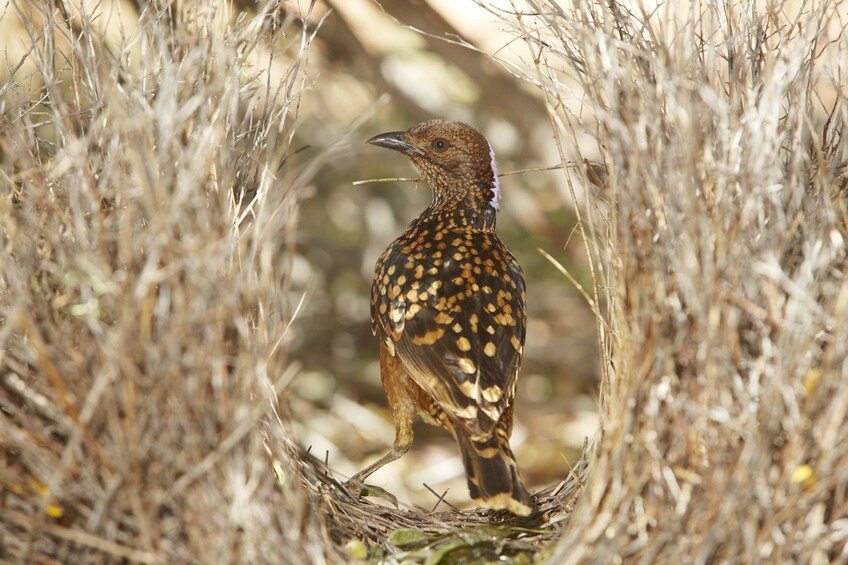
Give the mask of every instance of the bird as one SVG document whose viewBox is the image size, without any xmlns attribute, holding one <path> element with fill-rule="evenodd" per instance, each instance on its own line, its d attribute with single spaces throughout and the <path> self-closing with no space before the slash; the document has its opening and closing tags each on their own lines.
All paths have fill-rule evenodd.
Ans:
<svg viewBox="0 0 848 565">
<path fill-rule="evenodd" d="M 520 264 L 496 234 L 496 219 L 501 197 L 497 165 L 491 145 L 477 129 L 458 121 L 429 120 L 403 131 L 387 132 L 371 138 L 366 143 L 400 152 L 412 162 L 432 189 L 432 202 L 381 255 L 376 264 L 370 300 L 372 331 L 379 338 L 381 380 L 395 424 L 395 437 L 392 450 L 350 479 L 356 484 L 408 451 L 413 439 L 412 423 L 417 414 L 427 423 L 446 428 L 458 444 L 466 474 L 470 497 L 481 506 L 528 517 L 535 505 L 522 480 L 509 442 L 513 426 L 514 401 L 526 330 L 526 287 Z"/>
</svg>

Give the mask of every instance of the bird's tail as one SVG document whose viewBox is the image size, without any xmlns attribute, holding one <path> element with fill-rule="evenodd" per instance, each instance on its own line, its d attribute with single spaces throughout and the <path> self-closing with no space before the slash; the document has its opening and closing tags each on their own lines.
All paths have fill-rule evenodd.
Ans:
<svg viewBox="0 0 848 565">
<path fill-rule="evenodd" d="M 533 508 L 533 502 L 520 477 L 517 464 L 509 445 L 508 437 L 504 437 L 503 430 L 497 430 L 489 438 L 476 440 L 456 434 L 466 472 L 470 496 L 477 503 L 482 506 L 495 509 L 505 509 L 517 515 L 528 516 Z"/>
</svg>

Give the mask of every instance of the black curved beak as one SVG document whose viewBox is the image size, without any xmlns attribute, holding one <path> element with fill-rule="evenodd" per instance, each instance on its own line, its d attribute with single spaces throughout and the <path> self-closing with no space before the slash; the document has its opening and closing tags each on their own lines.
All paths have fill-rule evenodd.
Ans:
<svg viewBox="0 0 848 565">
<path fill-rule="evenodd" d="M 407 141 L 405 132 L 399 131 L 397 132 L 389 132 L 377 135 L 368 140 L 366 143 L 398 151 L 404 154 L 410 153 L 415 147 Z"/>
</svg>

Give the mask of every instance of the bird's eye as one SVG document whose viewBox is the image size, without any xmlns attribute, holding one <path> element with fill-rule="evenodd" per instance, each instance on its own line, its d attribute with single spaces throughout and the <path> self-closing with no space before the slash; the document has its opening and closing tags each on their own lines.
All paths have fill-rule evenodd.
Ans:
<svg viewBox="0 0 848 565">
<path fill-rule="evenodd" d="M 434 150 L 438 152 L 442 152 L 446 150 L 448 145 L 447 141 L 440 138 L 433 141 L 432 146 Z"/>
</svg>

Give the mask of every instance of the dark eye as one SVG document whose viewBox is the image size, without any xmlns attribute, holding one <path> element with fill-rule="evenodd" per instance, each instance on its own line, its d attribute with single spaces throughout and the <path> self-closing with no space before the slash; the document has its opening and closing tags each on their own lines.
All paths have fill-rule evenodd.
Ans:
<svg viewBox="0 0 848 565">
<path fill-rule="evenodd" d="M 433 149 L 438 152 L 442 152 L 447 149 L 448 144 L 446 140 L 440 138 L 433 141 L 432 144 Z"/>
</svg>

